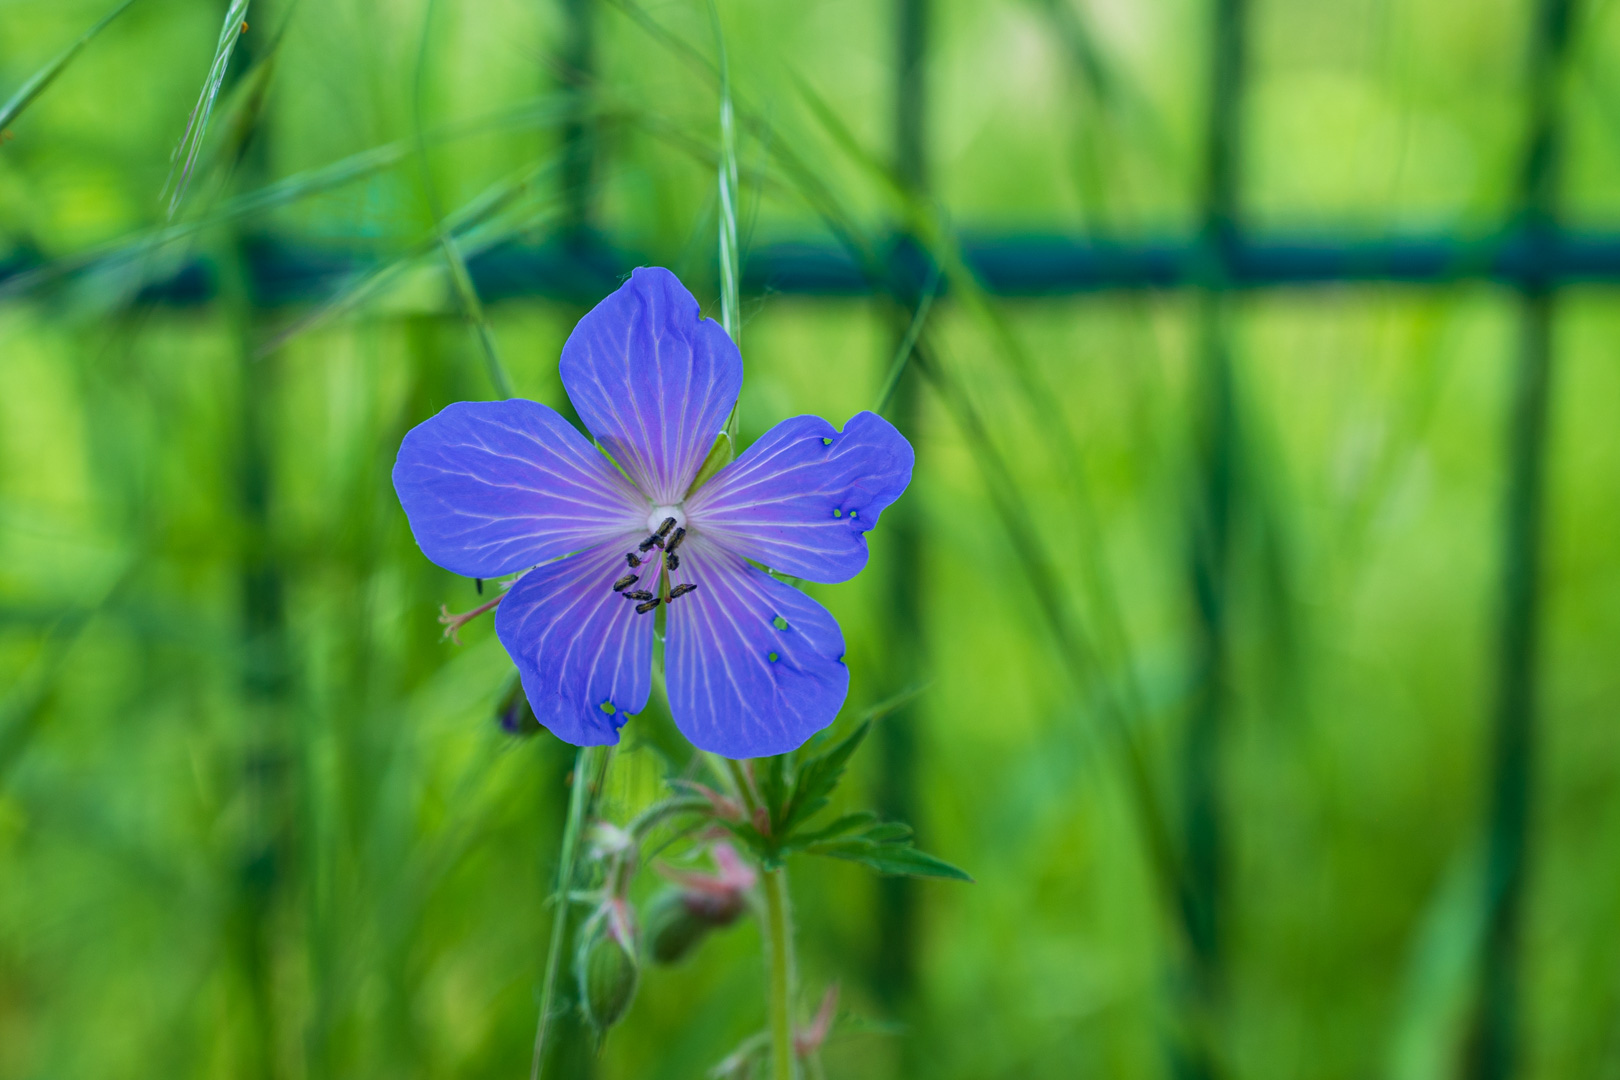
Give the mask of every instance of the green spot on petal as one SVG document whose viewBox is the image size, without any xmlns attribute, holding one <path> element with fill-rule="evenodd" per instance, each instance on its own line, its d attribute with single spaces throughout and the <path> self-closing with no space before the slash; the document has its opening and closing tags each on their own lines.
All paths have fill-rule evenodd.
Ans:
<svg viewBox="0 0 1620 1080">
<path fill-rule="evenodd" d="M 786 619 L 778 614 L 773 620 L 773 624 L 777 630 L 787 630 L 789 625 Z"/>
<path fill-rule="evenodd" d="M 834 508 L 833 515 L 836 518 L 842 518 L 842 510 Z"/>
<path fill-rule="evenodd" d="M 778 652 L 773 651 L 768 653 L 768 660 L 773 663 L 777 662 L 779 658 Z"/>
<path fill-rule="evenodd" d="M 611 715 L 616 714 L 616 708 L 611 701 L 604 701 L 599 707 L 604 714 Z"/>
</svg>

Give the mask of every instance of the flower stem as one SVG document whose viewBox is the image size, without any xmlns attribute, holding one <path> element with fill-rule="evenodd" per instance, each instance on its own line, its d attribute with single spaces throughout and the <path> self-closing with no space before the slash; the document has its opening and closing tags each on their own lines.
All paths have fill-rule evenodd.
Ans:
<svg viewBox="0 0 1620 1080">
<path fill-rule="evenodd" d="M 796 974 L 790 900 L 785 867 L 762 870 L 761 885 L 765 906 L 765 927 L 769 1030 L 771 1039 L 771 1080 L 795 1080 L 796 1070 L 793 1024 L 793 1008 Z M 749 775 L 742 763 L 731 759 L 721 759 L 752 821 L 761 804 Z"/>
<path fill-rule="evenodd" d="M 762 890 L 765 898 L 768 948 L 767 963 L 769 990 L 769 1019 L 771 1039 L 772 1080 L 795 1080 L 795 1062 L 792 1013 L 794 972 L 793 933 L 787 880 L 785 868 L 778 868 L 762 874 Z"/>
<path fill-rule="evenodd" d="M 574 870 L 580 840 L 588 814 L 593 787 L 598 780 L 597 773 L 605 769 L 605 753 L 598 747 L 579 747 L 576 757 L 567 816 L 561 840 L 557 885 L 553 898 L 553 922 L 542 988 L 541 1001 L 531 1065 L 530 1080 L 540 1080 L 547 1034 L 554 1006 L 561 959 L 565 951 L 565 937 L 570 908 L 569 894 L 573 886 Z"/>
</svg>

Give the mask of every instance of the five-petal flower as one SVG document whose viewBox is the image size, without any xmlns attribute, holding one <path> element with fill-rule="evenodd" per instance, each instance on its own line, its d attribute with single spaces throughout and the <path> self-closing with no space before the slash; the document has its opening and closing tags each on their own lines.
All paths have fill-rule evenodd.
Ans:
<svg viewBox="0 0 1620 1080">
<path fill-rule="evenodd" d="M 582 319 L 564 346 L 559 369 L 565 389 L 600 451 L 550 407 L 522 399 L 453 404 L 406 434 L 392 477 L 418 544 L 431 561 L 458 574 L 486 579 L 523 572 L 498 604 L 496 632 L 517 666 L 538 720 L 558 736 L 577 745 L 615 743 L 624 720 L 648 703 L 656 610 L 666 610 L 666 671 L 671 710 L 678 728 L 699 748 L 738 758 L 786 753 L 833 720 L 849 690 L 841 630 L 824 607 L 755 564 L 812 581 L 834 584 L 855 576 L 868 559 L 864 535 L 910 482 L 914 452 L 895 428 L 874 413 L 859 413 L 840 431 L 813 415 L 786 419 L 696 490 L 692 484 L 738 398 L 743 366 L 735 345 L 668 270 L 644 267 Z"/>
</svg>

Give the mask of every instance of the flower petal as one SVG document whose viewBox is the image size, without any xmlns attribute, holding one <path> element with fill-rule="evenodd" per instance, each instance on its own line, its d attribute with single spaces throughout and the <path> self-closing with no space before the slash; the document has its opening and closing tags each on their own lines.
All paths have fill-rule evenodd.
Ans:
<svg viewBox="0 0 1620 1080">
<path fill-rule="evenodd" d="M 686 502 L 686 513 L 691 527 L 730 549 L 787 574 L 827 583 L 846 581 L 864 568 L 868 555 L 864 534 L 875 526 L 881 512 L 907 488 L 915 459 L 910 443 L 887 421 L 870 411 L 853 416 L 841 433 L 820 417 L 800 416 L 779 423 Z"/>
<path fill-rule="evenodd" d="M 519 670 L 524 690 L 539 722 L 563 740 L 576 745 L 614 744 L 627 715 L 643 711 L 649 697 L 654 614 L 636 615 L 634 603 L 610 587 L 625 571 L 624 550 L 634 546 L 634 535 L 538 567 L 519 579 L 502 599 L 495 618 L 496 633 Z"/>
<path fill-rule="evenodd" d="M 719 324 L 701 317 L 698 303 L 671 272 L 662 268 L 637 268 L 629 280 L 582 318 L 564 345 L 560 363 L 561 379 L 584 424 L 655 504 L 674 504 L 683 499 L 736 401 L 742 378 L 741 355 Z"/>
<path fill-rule="evenodd" d="M 681 548 L 682 563 L 672 582 L 695 582 L 697 590 L 669 601 L 667 620 L 666 670 L 672 715 L 677 726 L 696 747 L 734 758 L 769 756 L 792 750 L 833 721 L 848 694 L 849 674 L 843 662 L 844 642 L 837 622 L 819 603 L 696 535 Z"/>
<path fill-rule="evenodd" d="M 472 577 L 493 577 L 513 572 L 644 527 L 648 504 L 599 451 L 554 410 L 535 402 L 514 398 L 506 401 L 453 403 L 406 434 L 393 471 L 393 482 L 418 544 L 430 560 L 453 572 Z"/>
</svg>

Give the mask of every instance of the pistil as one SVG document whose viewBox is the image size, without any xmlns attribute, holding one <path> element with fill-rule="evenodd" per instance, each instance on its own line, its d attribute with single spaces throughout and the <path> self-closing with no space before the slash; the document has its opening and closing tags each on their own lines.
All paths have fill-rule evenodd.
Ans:
<svg viewBox="0 0 1620 1080">
<path fill-rule="evenodd" d="M 458 633 L 460 628 L 473 619 L 495 608 L 505 596 L 504 591 L 492 599 L 476 608 L 464 613 L 454 614 L 450 613 L 446 605 L 441 604 L 441 613 L 438 620 L 446 627 L 443 636 L 450 638 L 456 645 L 460 644 Z"/>
</svg>

